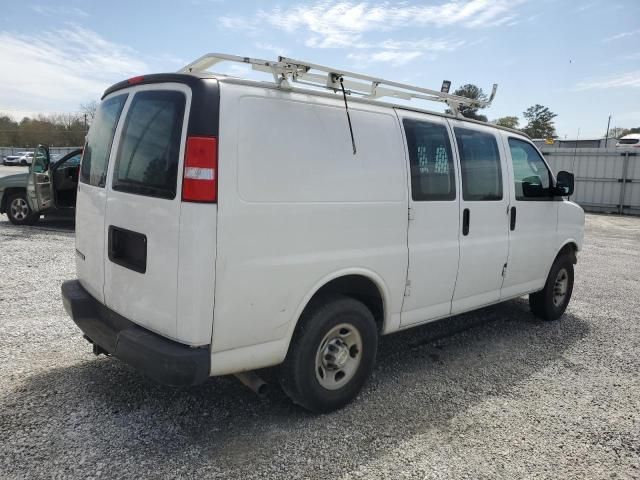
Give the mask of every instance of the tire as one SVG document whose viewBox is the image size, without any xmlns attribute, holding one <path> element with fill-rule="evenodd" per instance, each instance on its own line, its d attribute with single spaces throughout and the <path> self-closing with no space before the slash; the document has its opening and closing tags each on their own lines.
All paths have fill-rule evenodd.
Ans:
<svg viewBox="0 0 640 480">
<path fill-rule="evenodd" d="M 33 225 L 39 218 L 39 214 L 34 214 L 29 205 L 25 193 L 16 193 L 8 198 L 6 212 L 10 222 L 16 225 Z"/>
<path fill-rule="evenodd" d="M 364 304 L 352 298 L 340 295 L 322 296 L 308 306 L 301 318 L 289 348 L 287 356 L 279 371 L 279 381 L 284 391 L 294 402 L 315 413 L 329 412 L 341 408 L 356 397 L 372 372 L 377 352 L 378 336 L 377 329 L 373 315 Z"/>
<path fill-rule="evenodd" d="M 533 293 L 529 295 L 529 302 L 532 313 L 537 317 L 547 321 L 557 320 L 563 315 L 568 305 L 572 294 L 574 279 L 574 272 L 572 259 L 567 255 L 558 256 L 551 268 L 546 282 L 544 287 L 541 291 Z"/>
</svg>

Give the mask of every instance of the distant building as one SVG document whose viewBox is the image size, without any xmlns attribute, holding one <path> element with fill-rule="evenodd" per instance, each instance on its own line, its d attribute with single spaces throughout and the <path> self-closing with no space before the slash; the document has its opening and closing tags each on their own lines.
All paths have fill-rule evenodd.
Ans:
<svg viewBox="0 0 640 480">
<path fill-rule="evenodd" d="M 573 149 L 578 148 L 605 148 L 605 142 L 606 144 L 606 148 L 614 148 L 618 139 L 614 138 L 602 139 L 604 138 L 592 139 L 587 138 L 585 139 L 579 138 L 581 139 L 553 139 L 553 144 L 544 139 L 533 139 L 533 143 L 539 148 L 569 148 Z"/>
</svg>

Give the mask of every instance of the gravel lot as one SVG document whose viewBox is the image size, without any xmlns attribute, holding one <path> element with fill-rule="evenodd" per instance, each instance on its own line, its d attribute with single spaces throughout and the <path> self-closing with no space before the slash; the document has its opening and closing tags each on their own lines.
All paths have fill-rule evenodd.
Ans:
<svg viewBox="0 0 640 480">
<path fill-rule="evenodd" d="M 62 281 L 74 277 L 73 233 L 68 224 L 43 222 L 37 227 L 14 228 L 3 215 L 0 224 L 0 477 L 5 478 L 282 478 L 640 478 L 640 219 L 588 215 L 585 250 L 579 255 L 574 296 L 563 320 L 547 324 L 532 318 L 525 300 L 518 300 L 384 338 L 374 376 L 357 401 L 338 413 L 315 417 L 292 405 L 276 391 L 263 402 L 233 378 L 216 378 L 194 388 L 176 389 L 156 385 L 116 359 L 94 356 L 61 305 L 59 290 Z"/>
</svg>

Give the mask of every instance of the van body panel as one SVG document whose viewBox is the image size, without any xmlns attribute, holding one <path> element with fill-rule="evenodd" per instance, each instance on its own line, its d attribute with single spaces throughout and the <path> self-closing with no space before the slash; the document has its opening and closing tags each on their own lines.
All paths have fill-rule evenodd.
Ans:
<svg viewBox="0 0 640 480">
<path fill-rule="evenodd" d="M 401 134 L 392 111 L 370 106 L 350 107 L 358 154 L 353 154 L 344 105 L 339 99 L 329 100 L 311 95 L 225 84 L 221 83 L 219 158 L 218 260 L 216 264 L 216 296 L 212 348 L 213 352 L 279 340 L 288 335 L 297 320 L 296 314 L 300 302 L 319 280 L 341 270 L 356 267 L 373 270 L 389 284 L 389 312 L 400 312 L 407 266 L 406 230 L 407 226 L 407 204 L 406 175 Z"/>
<path fill-rule="evenodd" d="M 217 205 L 209 203 L 198 203 L 182 202 L 180 216 L 179 256 L 177 287 L 177 331 L 176 336 L 182 342 L 191 345 L 207 345 L 211 343 L 212 327 L 214 306 L 215 268 L 217 245 Z"/>
<path fill-rule="evenodd" d="M 106 193 L 105 189 L 79 182 L 77 195 L 76 218 L 76 237 L 75 241 L 76 247 L 76 270 L 77 276 L 83 287 L 97 300 L 104 303 L 104 265 L 105 243 L 104 223 L 106 202 Z"/>
</svg>

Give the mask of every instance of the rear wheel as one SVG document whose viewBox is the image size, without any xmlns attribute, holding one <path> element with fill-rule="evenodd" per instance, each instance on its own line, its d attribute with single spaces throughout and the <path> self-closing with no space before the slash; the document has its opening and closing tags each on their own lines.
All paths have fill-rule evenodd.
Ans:
<svg viewBox="0 0 640 480">
<path fill-rule="evenodd" d="M 307 409 L 317 413 L 335 410 L 345 405 L 355 398 L 368 378 L 374 366 L 377 349 L 377 328 L 372 314 L 364 304 L 352 298 L 339 295 L 330 295 L 318 300 L 308 307 L 301 319 L 284 363 L 280 367 L 280 383 L 286 394 L 295 402 Z"/>
<path fill-rule="evenodd" d="M 561 317 L 565 311 L 570 300 L 572 293 L 574 278 L 573 262 L 569 256 L 565 255 L 561 255 L 555 261 L 550 271 L 544 287 L 541 291 L 529 295 L 529 301 L 530 307 L 534 315 L 545 320 L 555 320 Z"/>
<path fill-rule="evenodd" d="M 39 216 L 32 211 L 27 201 L 26 194 L 24 193 L 13 194 L 8 200 L 7 209 L 7 215 L 12 224 L 19 225 L 32 225 L 38 220 Z"/>
</svg>

